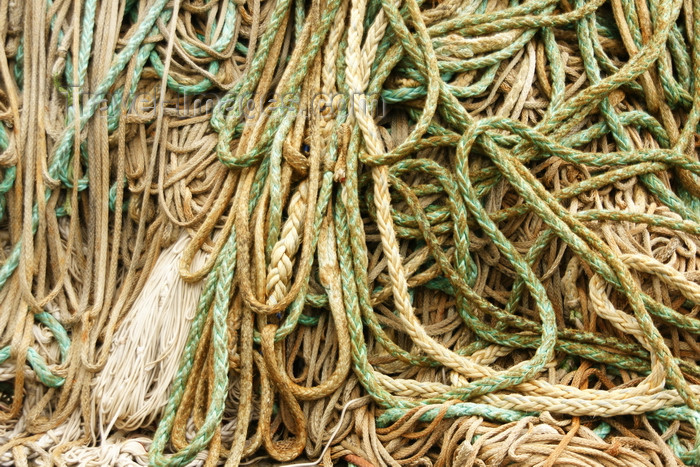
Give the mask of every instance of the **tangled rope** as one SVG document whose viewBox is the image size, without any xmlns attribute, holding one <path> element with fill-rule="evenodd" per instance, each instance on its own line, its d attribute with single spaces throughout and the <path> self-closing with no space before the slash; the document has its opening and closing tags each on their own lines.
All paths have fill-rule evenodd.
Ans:
<svg viewBox="0 0 700 467">
<path fill-rule="evenodd" d="M 55 464 L 245 465 L 267 462 L 295 465 L 331 465 L 342 460 L 354 465 L 700 465 L 700 319 L 700 167 L 697 136 L 700 111 L 700 0 L 441 0 L 208 0 L 32 1 L 0 0 L 0 457 L 2 465 Z"/>
</svg>

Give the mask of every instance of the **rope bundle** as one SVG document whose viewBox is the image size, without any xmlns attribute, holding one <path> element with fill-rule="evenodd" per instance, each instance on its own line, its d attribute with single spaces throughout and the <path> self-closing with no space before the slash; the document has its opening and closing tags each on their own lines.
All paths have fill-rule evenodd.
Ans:
<svg viewBox="0 0 700 467">
<path fill-rule="evenodd" d="M 465 0 L 311 0 L 0 1 L 0 261 L 0 461 L 3 465 L 62 464 L 240 465 L 308 459 L 330 466 L 342 459 L 354 465 L 665 465 L 700 464 L 700 320 L 700 214 L 696 134 L 700 113 L 700 2 L 675 0 Z"/>
</svg>

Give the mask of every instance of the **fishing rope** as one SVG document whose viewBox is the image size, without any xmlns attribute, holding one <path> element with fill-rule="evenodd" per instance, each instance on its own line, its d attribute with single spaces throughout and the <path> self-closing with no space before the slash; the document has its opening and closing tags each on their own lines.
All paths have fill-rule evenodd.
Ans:
<svg viewBox="0 0 700 467">
<path fill-rule="evenodd" d="M 700 164 L 697 151 L 700 113 L 700 0 L 306 0 L 48 0 L 23 2 L 0 0 L 0 464 L 5 465 L 304 465 L 561 465 L 700 465 L 700 261 Z"/>
</svg>

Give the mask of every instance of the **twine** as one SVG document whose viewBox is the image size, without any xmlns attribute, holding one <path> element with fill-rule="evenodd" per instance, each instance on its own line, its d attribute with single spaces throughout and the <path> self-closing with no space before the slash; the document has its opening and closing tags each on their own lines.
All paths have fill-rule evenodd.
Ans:
<svg viewBox="0 0 700 467">
<path fill-rule="evenodd" d="M 697 132 L 700 115 L 700 1 L 534 0 L 521 1 L 267 0 L 0 1 L 0 406 L 0 463 L 7 465 L 52 464 L 248 465 L 252 464 L 331 465 L 342 460 L 357 465 L 700 465 L 699 271 L 700 197 Z"/>
</svg>

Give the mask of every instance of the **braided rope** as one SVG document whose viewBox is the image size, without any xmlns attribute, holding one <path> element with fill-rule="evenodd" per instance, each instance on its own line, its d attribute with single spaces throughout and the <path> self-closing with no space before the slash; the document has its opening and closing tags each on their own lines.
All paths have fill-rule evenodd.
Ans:
<svg viewBox="0 0 700 467">
<path fill-rule="evenodd" d="M 436 3 L 419 0 L 214 0 L 206 2 L 153 0 L 16 2 L 0 0 L 0 419 L 0 465 L 126 463 L 170 465 L 248 465 L 267 459 L 288 463 L 303 456 L 326 466 L 343 459 L 355 465 L 589 464 L 632 465 L 700 464 L 700 318 L 700 226 L 698 136 L 700 109 L 700 1 L 630 0 L 445 0 Z"/>
</svg>

